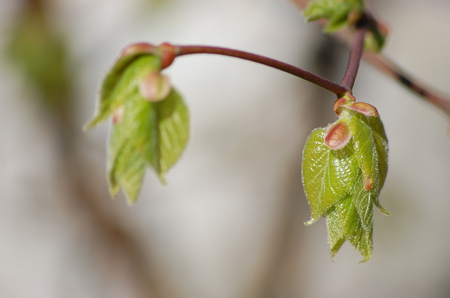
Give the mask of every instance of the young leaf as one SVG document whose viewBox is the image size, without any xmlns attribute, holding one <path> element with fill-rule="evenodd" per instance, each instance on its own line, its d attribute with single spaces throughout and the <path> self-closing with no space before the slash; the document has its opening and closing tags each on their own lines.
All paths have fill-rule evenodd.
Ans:
<svg viewBox="0 0 450 298">
<path fill-rule="evenodd" d="M 186 147 L 189 136 L 189 117 L 186 105 L 178 93 L 173 88 L 167 98 L 159 102 L 149 102 L 138 93 L 128 98 L 124 105 L 124 115 L 121 123 L 113 125 L 111 134 L 109 158 L 110 162 L 110 176 L 111 194 L 117 194 L 117 184 L 123 187 L 130 203 L 135 201 L 140 189 L 144 172 L 141 169 L 141 164 L 151 166 L 156 172 L 163 183 L 164 175 L 179 158 Z M 131 150 L 131 153 L 126 150 Z"/>
<path fill-rule="evenodd" d="M 109 174 L 110 193 L 113 197 L 117 195 L 121 188 L 123 188 L 128 200 L 130 204 L 136 201 L 140 191 L 145 172 L 146 164 L 145 160 L 135 149 L 131 143 L 124 142 L 121 147 L 115 155 L 111 155 L 108 162 Z"/>
<path fill-rule="evenodd" d="M 375 22 L 367 29 L 369 29 L 366 35 L 365 40 L 365 48 L 369 50 L 377 53 L 381 51 L 384 46 L 386 42 L 387 37 L 389 33 L 389 29 L 388 26 L 380 22 Z"/>
<path fill-rule="evenodd" d="M 182 98 L 175 89 L 170 86 L 168 78 L 160 74 L 161 58 L 152 54 L 153 47 L 145 44 L 137 44 L 126 49 L 118 61 L 106 77 L 101 89 L 99 107 L 93 119 L 87 124 L 86 128 L 91 128 L 112 115 L 113 121 L 109 143 L 108 156 L 108 175 L 111 195 L 115 197 L 122 187 L 126 195 L 129 203 L 133 203 L 139 195 L 146 167 L 152 167 L 164 183 L 164 176 L 180 157 L 186 146 L 189 136 L 189 116 L 187 108 Z"/>
<path fill-rule="evenodd" d="M 365 103 L 356 104 L 352 101 L 340 101 L 338 112 L 340 119 L 326 129 L 317 129 L 312 132 L 307 141 L 304 148 L 302 169 L 304 189 L 311 208 L 311 220 L 305 224 L 311 224 L 321 216 L 327 217 L 328 238 L 332 258 L 336 254 L 345 241 L 349 241 L 363 256 L 363 261 L 367 261 L 372 255 L 373 209 L 373 203 L 385 214 L 390 214 L 379 205 L 378 196 L 386 178 L 387 170 L 387 140 L 382 123 L 375 108 Z"/>
<path fill-rule="evenodd" d="M 364 8 L 364 0 L 312 0 L 303 12 L 303 14 L 307 19 L 307 21 L 313 21 L 319 19 L 327 19 L 328 23 L 324 29 L 327 32 L 333 32 L 339 29 L 345 25 L 349 22 L 349 14 L 357 15 L 363 12 Z"/>
<path fill-rule="evenodd" d="M 161 181 L 165 181 L 164 177 L 166 172 L 175 164 L 184 150 L 189 138 L 189 117 L 187 108 L 179 94 L 173 88 L 165 100 L 158 102 L 152 103 L 139 98 L 134 107 L 130 108 L 130 113 L 133 120 L 134 118 L 133 129 L 135 133 L 134 137 L 136 148 L 157 173 Z"/>
<path fill-rule="evenodd" d="M 363 262 L 367 261 L 371 257 L 373 248 L 372 245 L 372 202 L 366 197 L 362 197 L 356 200 L 349 196 L 336 205 L 328 212 L 327 217 L 328 241 L 332 258 L 335 256 L 344 242 L 348 241 L 360 252 L 363 257 Z M 367 212 L 367 216 L 363 218 L 360 215 L 356 206 L 356 202 L 360 202 L 360 207 L 366 207 Z"/>
<path fill-rule="evenodd" d="M 364 178 L 364 186 L 366 190 L 371 190 L 376 185 L 378 185 L 378 156 L 374 140 L 374 136 L 365 116 L 360 113 L 354 113 L 350 118 L 349 125 L 351 134 L 353 137 L 353 145 L 354 155 L 358 162 L 362 171 Z"/>
<path fill-rule="evenodd" d="M 388 167 L 388 143 L 383 124 L 382 123 L 380 117 L 368 117 L 368 123 L 373 133 L 374 140 L 378 157 L 378 166 L 379 184 L 376 195 L 372 197 L 374 204 L 379 208 L 381 212 L 387 215 L 391 215 L 388 211 L 381 206 L 378 199 L 378 194 L 384 185 L 385 180 L 387 175 Z"/>
<path fill-rule="evenodd" d="M 102 83 L 98 100 L 96 113 L 93 119 L 86 124 L 84 128 L 89 129 L 106 120 L 112 113 L 116 109 L 120 106 L 134 93 L 142 77 L 160 68 L 160 62 L 159 58 L 153 55 L 147 55 L 143 56 L 138 53 L 131 55 L 127 55 L 119 58 L 112 68 L 108 73 Z"/>
<path fill-rule="evenodd" d="M 311 209 L 311 219 L 307 224 L 311 224 L 317 220 L 320 216 L 324 216 L 328 209 L 333 206 L 350 193 L 352 189 L 354 180 L 359 169 L 358 165 L 352 154 L 349 147 L 345 147 L 340 150 L 332 150 L 325 145 L 324 141 L 326 133 L 324 129 L 316 129 L 310 135 L 305 145 L 303 152 L 303 156 L 302 175 L 304 187 Z"/>
</svg>

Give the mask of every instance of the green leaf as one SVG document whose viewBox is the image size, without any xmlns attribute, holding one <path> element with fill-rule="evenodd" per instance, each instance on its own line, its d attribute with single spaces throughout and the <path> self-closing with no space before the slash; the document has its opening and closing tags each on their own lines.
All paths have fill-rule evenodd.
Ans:
<svg viewBox="0 0 450 298">
<path fill-rule="evenodd" d="M 128 143 L 124 142 L 122 146 L 115 155 L 111 155 L 109 159 L 109 174 L 110 192 L 113 197 L 117 195 L 121 188 L 123 188 L 129 203 L 135 202 L 139 194 L 145 173 L 146 164 L 145 160 L 135 149 L 132 143 Z"/>
<path fill-rule="evenodd" d="M 106 77 L 101 89 L 99 107 L 93 119 L 87 124 L 87 128 L 93 127 L 112 115 L 113 121 L 108 150 L 108 177 L 111 195 L 115 197 L 122 188 L 125 193 L 129 203 L 135 202 L 139 195 L 145 173 L 146 167 L 153 168 L 161 181 L 165 182 L 165 175 L 181 156 L 189 139 L 189 116 L 187 107 L 178 92 L 169 85 L 169 80 L 159 73 L 160 59 L 149 52 L 153 49 L 145 44 L 137 44 L 128 48 Z"/>
<path fill-rule="evenodd" d="M 313 21 L 319 19 L 326 19 L 329 21 L 326 27 L 324 28 L 326 32 L 333 32 L 339 29 L 348 23 L 349 15 L 351 12 L 355 12 L 357 14 L 361 13 L 364 9 L 364 0 L 312 0 L 303 12 L 303 14 L 307 19 L 307 21 Z"/>
<path fill-rule="evenodd" d="M 327 218 L 328 239 L 331 256 L 334 257 L 345 241 L 349 241 L 361 254 L 364 262 L 371 258 L 372 252 L 373 216 L 373 205 L 377 206 L 384 214 L 390 214 L 379 204 L 378 196 L 387 175 L 387 163 L 388 145 L 384 128 L 378 113 L 370 113 L 361 107 L 373 106 L 363 103 L 356 105 L 352 102 L 342 104 L 339 114 L 340 119 L 325 129 L 321 128 L 313 131 L 306 142 L 303 154 L 302 174 L 305 192 L 311 208 L 311 220 L 305 224 L 311 224 L 321 216 Z M 344 142 L 345 146 L 335 146 L 334 137 L 339 139 L 340 135 L 337 129 L 344 124 L 347 125 L 351 136 L 349 140 Z M 348 140 L 347 134 L 341 134 L 343 139 Z"/>
<path fill-rule="evenodd" d="M 368 117 L 368 124 L 372 131 L 376 148 L 378 159 L 379 181 L 380 187 L 379 185 L 380 190 L 384 185 L 385 180 L 387 175 L 388 167 L 388 141 L 385 132 L 383 124 L 381 121 L 380 117 Z"/>
<path fill-rule="evenodd" d="M 93 119 L 86 124 L 84 128 L 89 130 L 104 121 L 120 106 L 133 94 L 137 92 L 138 84 L 142 78 L 150 72 L 159 70 L 160 66 L 160 59 L 153 55 L 142 55 L 136 54 L 122 57 L 116 62 L 106 76 L 102 83 L 98 100 L 96 113 Z"/>
<path fill-rule="evenodd" d="M 372 197 L 374 204 L 379 208 L 381 212 L 387 215 L 391 215 L 388 211 L 381 206 L 378 199 L 378 194 L 384 185 L 386 178 L 388 170 L 388 141 L 385 132 L 383 124 L 381 121 L 380 117 L 368 117 L 368 123 L 373 132 L 374 140 L 378 157 L 378 182 L 379 184 L 376 195 Z"/>
<path fill-rule="evenodd" d="M 350 131 L 353 137 L 353 150 L 360 166 L 364 177 L 366 190 L 372 189 L 378 185 L 378 156 L 372 131 L 368 124 L 367 119 L 362 113 L 351 113 L 353 114 L 350 118 L 349 125 Z"/>
<path fill-rule="evenodd" d="M 327 215 L 328 243 L 329 243 L 331 256 L 333 258 L 337 253 L 345 241 L 350 241 L 361 254 L 364 258 L 365 261 L 370 258 L 372 251 L 371 238 L 371 234 L 366 231 L 361 224 L 361 221 L 355 205 L 355 201 L 349 196 L 331 209 Z"/>
<path fill-rule="evenodd" d="M 124 116 L 120 123 L 113 125 L 109 148 L 109 162 L 110 173 L 109 177 L 112 195 L 116 195 L 119 187 L 123 187 L 130 203 L 136 200 L 142 181 L 143 174 L 142 165 L 151 166 L 156 172 L 163 183 L 166 173 L 180 157 L 185 148 L 189 138 L 189 117 L 187 108 L 182 98 L 173 88 L 167 98 L 159 102 L 150 102 L 146 100 L 138 93 L 128 99 L 124 105 Z"/>
<path fill-rule="evenodd" d="M 363 257 L 363 262 L 367 261 L 372 256 L 373 207 L 371 199 L 372 191 L 363 191 L 363 178 L 360 170 L 355 180 L 355 184 L 354 191 L 328 211 L 327 216 L 328 240 L 332 258 L 336 255 L 342 245 L 345 241 L 349 241 Z"/>
<path fill-rule="evenodd" d="M 23 4 L 23 9 L 22 13 L 16 14 L 7 30 L 9 31 L 4 36 L 4 52 L 13 64 L 20 70 L 22 75 L 28 80 L 27 84 L 33 85 L 33 90 L 38 91 L 39 95 L 33 98 L 41 101 L 45 108 L 49 108 L 54 112 L 61 114 L 68 113 L 71 107 L 72 91 L 72 79 L 71 74 L 74 72 L 70 70 L 68 61 L 70 56 L 67 43 L 53 23 L 46 10 L 44 5 L 35 5 L 34 2 L 28 2 Z"/>
<path fill-rule="evenodd" d="M 146 162 L 144 158 L 139 152 L 136 147 L 136 139 L 135 137 L 136 131 L 133 126 L 135 121 L 132 114 L 129 109 L 134 107 L 134 101 L 141 99 L 137 93 L 129 99 L 121 108 L 123 111 L 123 119 L 117 123 L 113 124 L 110 137 L 108 151 L 108 165 L 110 190 L 111 196 L 116 196 L 122 187 L 130 204 L 137 199 L 142 183 L 145 172 Z"/>
<path fill-rule="evenodd" d="M 369 27 L 367 33 L 365 37 L 365 48 L 369 50 L 377 53 L 381 51 L 384 46 L 385 45 L 388 34 L 388 28 L 385 24 L 377 22 L 376 22 L 371 26 Z"/>
<path fill-rule="evenodd" d="M 136 133 L 133 137 L 136 144 L 136 148 L 157 173 L 163 183 L 165 174 L 175 163 L 178 160 L 185 148 L 189 138 L 189 117 L 187 108 L 181 97 L 173 88 L 167 98 L 162 101 L 153 103 L 143 100 L 136 102 L 130 113 L 135 122 L 132 127 Z"/>
<path fill-rule="evenodd" d="M 305 190 L 311 209 L 311 220 L 306 224 L 311 224 L 326 213 L 329 208 L 334 205 L 349 194 L 353 186 L 353 181 L 359 168 L 356 160 L 352 157 L 352 153 L 349 147 L 336 151 L 331 150 L 325 145 L 324 140 L 326 133 L 324 129 L 316 129 L 311 134 L 306 143 L 303 153 L 302 178 Z"/>
</svg>

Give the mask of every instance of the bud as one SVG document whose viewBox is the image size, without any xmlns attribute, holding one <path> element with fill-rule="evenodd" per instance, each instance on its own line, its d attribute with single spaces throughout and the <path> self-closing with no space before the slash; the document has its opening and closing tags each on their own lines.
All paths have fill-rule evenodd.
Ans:
<svg viewBox="0 0 450 298">
<path fill-rule="evenodd" d="M 364 177 L 364 190 L 368 191 L 372 189 L 373 187 L 373 177 Z"/>
<path fill-rule="evenodd" d="M 171 90 L 170 82 L 169 78 L 163 75 L 159 72 L 155 71 L 150 73 L 143 77 L 139 83 L 138 88 L 139 88 L 139 92 L 144 98 L 150 102 L 156 102 L 164 100 L 169 94 Z"/>
<path fill-rule="evenodd" d="M 333 108 L 335 112 L 336 115 L 341 118 L 342 116 L 342 109 L 345 108 L 354 111 L 358 112 L 366 116 L 379 116 L 378 110 L 373 106 L 367 103 L 361 102 L 356 102 L 356 98 L 352 95 L 348 94 L 338 99 L 334 104 Z"/>
<path fill-rule="evenodd" d="M 345 107 L 347 108 L 354 111 L 358 112 L 366 116 L 379 116 L 379 114 L 376 108 L 373 106 L 367 103 L 361 102 L 357 102 Z"/>
<path fill-rule="evenodd" d="M 346 122 L 342 121 L 337 122 L 328 126 L 326 130 L 326 134 L 324 140 L 326 146 L 333 150 L 338 150 L 344 148 L 351 138 L 350 130 Z"/>
<path fill-rule="evenodd" d="M 352 103 L 356 102 L 356 98 L 351 94 L 346 94 L 346 95 L 338 99 L 334 104 L 333 109 L 338 117 L 341 117 L 342 110 L 342 106 L 346 106 Z"/>
<path fill-rule="evenodd" d="M 158 47 L 160 51 L 161 66 L 161 70 L 166 68 L 170 66 L 173 62 L 176 57 L 176 47 L 168 43 L 163 43 Z"/>
<path fill-rule="evenodd" d="M 113 111 L 113 117 L 112 115 L 113 123 L 114 125 L 118 125 L 118 124 L 122 123 L 124 117 L 125 109 L 123 105 L 121 105 Z"/>
<path fill-rule="evenodd" d="M 158 48 L 153 45 L 148 43 L 134 43 L 124 48 L 120 54 L 119 59 L 128 56 L 132 56 L 142 54 L 156 54 L 157 49 Z"/>
</svg>

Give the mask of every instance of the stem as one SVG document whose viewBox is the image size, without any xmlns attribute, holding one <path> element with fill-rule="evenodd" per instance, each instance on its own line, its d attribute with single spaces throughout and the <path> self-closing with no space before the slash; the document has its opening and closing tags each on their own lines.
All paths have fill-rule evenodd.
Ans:
<svg viewBox="0 0 450 298">
<path fill-rule="evenodd" d="M 359 27 L 356 32 L 354 37 L 354 41 L 351 50 L 347 67 L 344 77 L 341 83 L 342 86 L 346 87 L 352 91 L 356 78 L 359 67 L 360 61 L 362 56 L 364 43 L 364 37 L 367 29 L 365 25 L 364 26 Z"/>
<path fill-rule="evenodd" d="M 410 75 L 399 67 L 392 61 L 385 56 L 380 54 L 376 54 L 370 51 L 364 51 L 364 59 L 374 66 L 376 68 L 383 72 L 387 75 L 400 83 L 411 91 L 419 95 L 426 101 L 434 105 L 450 117 L 450 95 L 443 95 L 427 86 L 420 80 Z M 352 37 L 348 30 L 342 30 L 332 35 L 337 39 L 345 42 L 349 44 Z M 290 0 L 302 10 L 307 6 L 309 0 Z M 317 20 L 316 23 L 323 27 L 327 23 L 323 20 Z"/>
<path fill-rule="evenodd" d="M 175 50 L 176 56 L 180 56 L 194 54 L 214 54 L 228 56 L 250 61 L 262 64 L 288 73 L 303 79 L 319 86 L 339 96 L 346 94 L 349 90 L 347 87 L 340 85 L 320 76 L 302 69 L 283 62 L 266 57 L 242 51 L 232 49 L 208 46 L 175 46 Z"/>
</svg>

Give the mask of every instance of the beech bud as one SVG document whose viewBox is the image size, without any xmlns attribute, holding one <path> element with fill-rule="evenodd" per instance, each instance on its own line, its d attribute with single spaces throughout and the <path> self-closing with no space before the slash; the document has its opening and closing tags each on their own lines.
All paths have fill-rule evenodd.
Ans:
<svg viewBox="0 0 450 298">
<path fill-rule="evenodd" d="M 356 102 L 358 103 L 354 103 L 348 106 L 345 106 L 349 109 L 360 113 L 365 115 L 366 116 L 379 116 L 379 114 L 376 108 L 373 106 L 367 103 L 361 102 Z"/>
<path fill-rule="evenodd" d="M 333 150 L 338 150 L 344 148 L 351 138 L 351 136 L 349 128 L 346 122 L 342 121 L 339 121 L 327 127 L 326 132 L 326 134 L 324 140 L 326 146 Z"/>
<path fill-rule="evenodd" d="M 157 49 L 154 45 L 147 43 L 134 43 L 124 48 L 120 54 L 119 59 L 123 57 L 128 56 L 143 54 L 155 54 Z"/>
<path fill-rule="evenodd" d="M 170 82 L 169 78 L 163 75 L 159 72 L 155 71 L 150 73 L 143 77 L 139 83 L 138 88 L 139 86 L 139 92 L 144 98 L 150 102 L 156 102 L 164 100 L 169 94 L 171 90 Z"/>
</svg>

